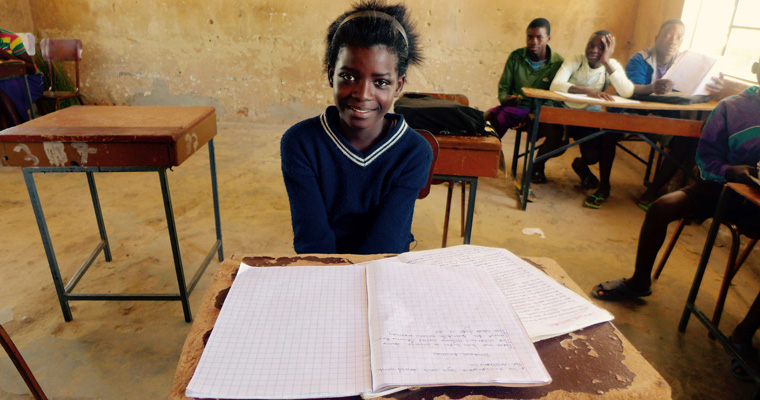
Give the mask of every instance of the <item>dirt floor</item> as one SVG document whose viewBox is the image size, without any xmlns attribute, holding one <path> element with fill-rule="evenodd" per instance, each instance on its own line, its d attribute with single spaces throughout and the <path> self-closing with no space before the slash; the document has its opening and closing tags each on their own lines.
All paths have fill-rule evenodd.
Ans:
<svg viewBox="0 0 760 400">
<path fill-rule="evenodd" d="M 73 322 L 64 322 L 20 168 L 2 167 L 0 177 L 0 322 L 15 342 L 50 399 L 165 399 L 172 382 L 181 348 L 191 324 L 185 323 L 180 302 L 94 301 L 72 302 Z M 536 201 L 520 212 L 511 180 L 504 175 L 479 180 L 472 244 L 505 248 L 519 255 L 554 258 L 585 291 L 603 281 L 631 275 L 639 230 L 645 214 L 633 202 L 642 191 L 643 166 L 620 151 L 613 170 L 611 197 L 599 211 L 581 207 L 586 194 L 569 165 L 578 152 L 576 147 L 547 164 L 548 184 L 535 187 Z M 705 238 L 705 226 L 687 226 L 652 295 L 644 300 L 599 304 L 615 314 L 615 324 L 665 378 L 677 399 L 746 399 L 752 392 L 752 384 L 736 380 L 729 371 L 729 360 L 721 346 L 707 337 L 707 331 L 693 318 L 685 334 L 678 333 L 677 326 Z M 279 140 L 287 125 L 225 125 L 221 125 L 216 141 L 218 175 L 225 254 L 290 253 L 292 236 L 287 198 L 280 173 Z M 177 289 L 158 179 L 155 173 L 111 173 L 95 175 L 114 261 L 106 264 L 101 255 L 77 287 L 75 292 L 168 293 Z M 64 280 L 70 277 L 95 246 L 98 234 L 84 174 L 37 174 L 36 181 Z M 204 149 L 168 174 L 186 274 L 190 278 L 215 240 L 207 153 Z M 418 249 L 440 248 L 446 193 L 446 186 L 436 185 L 427 199 L 418 201 L 413 226 Z M 720 326 L 730 332 L 758 293 L 758 255 L 754 253 L 735 279 Z M 697 305 L 711 314 L 722 276 L 728 240 L 722 235 L 709 267 Z M 8 358 L 0 355 L 0 399 L 32 398 Z M 448 244 L 459 244 L 459 190 L 456 186 Z M 191 296 L 191 307 L 196 309 L 218 263 L 213 261 Z M 503 142 L 508 164 L 512 148 L 512 135 Z M 544 236 L 529 233 L 537 227 Z"/>
</svg>

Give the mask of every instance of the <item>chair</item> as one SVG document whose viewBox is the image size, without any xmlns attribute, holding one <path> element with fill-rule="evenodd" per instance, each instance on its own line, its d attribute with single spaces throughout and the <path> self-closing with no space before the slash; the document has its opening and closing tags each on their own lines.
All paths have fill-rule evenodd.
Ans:
<svg viewBox="0 0 760 400">
<path fill-rule="evenodd" d="M 432 151 L 432 159 L 429 171 L 427 182 L 424 188 L 420 192 L 417 198 L 420 199 L 424 199 L 429 194 L 432 181 L 433 181 L 433 175 L 436 162 L 438 157 L 439 149 L 439 145 L 437 140 L 434 135 L 430 132 L 426 130 L 415 130 L 430 144 Z"/>
<path fill-rule="evenodd" d="M 80 85 L 79 62 L 82 57 L 82 42 L 78 39 L 42 39 L 40 42 L 40 48 L 42 57 L 48 64 L 48 71 L 49 85 L 48 90 L 43 93 L 43 98 L 54 102 L 54 110 L 58 110 L 59 104 L 62 100 L 76 98 L 80 104 L 84 104 L 82 95 L 80 93 Z M 74 61 L 75 72 L 76 76 L 74 91 L 57 91 L 53 90 L 54 74 L 53 61 Z"/>
<path fill-rule="evenodd" d="M 444 223 L 442 243 L 442 247 L 446 247 L 450 214 L 451 200 L 453 192 L 454 181 L 446 180 L 432 180 L 431 184 L 437 184 L 448 183 L 448 189 L 446 209 Z M 428 95 L 441 99 L 454 101 L 465 106 L 469 106 L 468 98 L 465 95 L 459 94 L 435 93 L 421 92 L 408 92 L 412 94 L 419 94 Z M 465 226 L 465 189 L 466 183 L 462 181 L 461 200 L 461 227 L 460 229 L 461 235 L 464 235 Z M 431 175 L 433 171 L 433 168 L 431 168 Z M 403 96 L 407 94 L 406 93 L 401 95 Z"/>
<path fill-rule="evenodd" d="M 47 398 L 25 361 L 7 333 L 0 324 L 0 343 L 17 369 L 21 376 L 36 400 L 47 400 Z"/>
<path fill-rule="evenodd" d="M 747 226 L 737 225 L 724 219 L 721 223 L 730 230 L 732 238 L 732 243 L 721 287 L 716 304 L 712 319 L 712 323 L 717 329 L 721 317 L 728 290 L 732 280 L 747 258 L 753 248 L 760 237 L 760 228 L 753 226 Z M 654 280 L 658 279 L 670 254 L 684 227 L 690 224 L 690 220 L 684 218 L 680 221 L 679 225 L 670 240 L 667 247 L 653 275 Z M 739 256 L 741 236 L 745 236 L 750 239 Z"/>
</svg>

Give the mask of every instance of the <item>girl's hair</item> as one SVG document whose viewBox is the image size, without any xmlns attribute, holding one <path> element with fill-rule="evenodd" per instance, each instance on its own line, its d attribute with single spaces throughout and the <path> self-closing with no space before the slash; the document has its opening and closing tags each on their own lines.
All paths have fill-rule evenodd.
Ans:
<svg viewBox="0 0 760 400">
<path fill-rule="evenodd" d="M 419 36 L 415 31 L 415 25 L 409 20 L 406 7 L 402 4 L 392 5 L 386 5 L 380 0 L 363 0 L 353 6 L 351 10 L 341 15 L 329 26 L 326 41 L 326 50 L 324 62 L 325 71 L 329 73 L 329 68 L 335 66 L 341 48 L 349 45 L 369 48 L 378 45 L 384 46 L 398 57 L 397 70 L 399 75 L 404 75 L 409 64 L 418 64 L 423 60 L 418 47 Z"/>
<path fill-rule="evenodd" d="M 597 35 L 604 36 L 611 34 L 612 33 L 608 30 L 601 30 L 594 32 L 593 35 Z"/>
</svg>

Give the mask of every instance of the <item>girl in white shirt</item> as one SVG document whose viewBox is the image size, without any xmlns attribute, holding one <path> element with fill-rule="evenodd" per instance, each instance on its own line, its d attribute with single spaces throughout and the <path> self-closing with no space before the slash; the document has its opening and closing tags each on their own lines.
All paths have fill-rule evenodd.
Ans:
<svg viewBox="0 0 760 400">
<path fill-rule="evenodd" d="M 614 99 L 603 91 L 611 84 L 620 96 L 627 97 L 633 95 L 634 85 L 627 77 L 623 67 L 615 60 L 611 58 L 615 47 L 615 38 L 609 31 L 601 30 L 591 34 L 584 53 L 566 58 L 551 84 L 550 90 L 579 94 L 614 102 Z M 605 134 L 580 145 L 582 157 L 576 158 L 572 164 L 573 169 L 579 176 L 583 186 L 590 189 L 597 188 L 596 192 L 588 196 L 583 205 L 598 209 L 610 194 L 610 174 L 615 155 L 616 134 Z M 595 128 L 567 126 L 567 135 L 577 140 L 596 132 Z M 602 106 L 565 102 L 565 107 L 593 111 L 600 111 Z M 595 177 L 587 166 L 600 163 L 600 180 Z"/>
</svg>

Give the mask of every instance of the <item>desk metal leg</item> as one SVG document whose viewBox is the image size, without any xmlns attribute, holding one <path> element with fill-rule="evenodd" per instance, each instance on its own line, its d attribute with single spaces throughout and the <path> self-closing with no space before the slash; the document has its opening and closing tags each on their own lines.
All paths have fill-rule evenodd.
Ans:
<svg viewBox="0 0 760 400">
<path fill-rule="evenodd" d="M 93 172 L 88 171 L 86 174 L 90 191 L 97 223 L 101 239 L 103 242 L 103 248 L 105 259 L 108 262 L 112 261 L 112 257 L 110 247 L 108 240 L 98 195 Z"/>
<path fill-rule="evenodd" d="M 215 224 L 217 241 L 219 246 L 218 253 L 218 260 L 223 262 L 223 251 L 221 227 L 217 181 L 216 171 L 215 156 L 214 143 L 212 138 L 208 143 L 209 158 L 213 200 L 214 206 Z"/>
<path fill-rule="evenodd" d="M 30 107 L 31 119 L 32 119 L 36 118 L 36 114 L 34 108 L 34 103 L 32 97 L 28 80 L 28 75 L 24 75 L 24 80 L 27 94 L 30 105 Z"/>
<path fill-rule="evenodd" d="M 467 179 L 470 184 L 470 189 L 468 202 L 467 213 L 464 236 L 463 244 L 470 244 L 471 235 L 474 213 L 475 204 L 478 182 L 478 177 L 472 177 Z M 463 184 L 464 187 L 464 181 Z"/>
<path fill-rule="evenodd" d="M 166 167 L 158 169 L 161 186 L 167 222 L 171 245 L 182 305 L 186 322 L 191 322 L 192 318 L 185 279 L 175 221 L 166 172 Z"/>
<path fill-rule="evenodd" d="M 50 235 L 45 219 L 32 171 L 23 168 L 22 171 L 38 226 L 52 276 L 64 318 L 67 322 L 72 320 L 72 316 L 70 307 L 65 297 L 65 291 L 63 282 L 55 255 Z"/>
<path fill-rule="evenodd" d="M 534 163 L 534 156 L 537 138 L 538 138 L 538 131 L 541 107 L 541 99 L 534 99 L 534 121 L 531 133 L 527 139 L 529 143 L 527 144 L 528 148 L 526 155 L 527 163 L 527 168 L 524 168 L 521 181 L 522 183 L 520 189 L 520 198 L 522 210 L 526 210 L 530 190 L 530 186 Z"/>
</svg>

